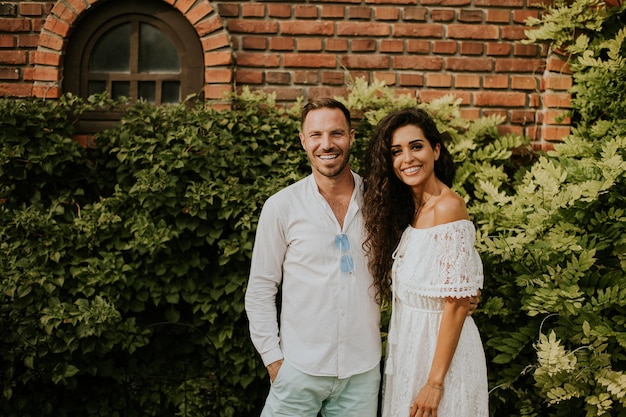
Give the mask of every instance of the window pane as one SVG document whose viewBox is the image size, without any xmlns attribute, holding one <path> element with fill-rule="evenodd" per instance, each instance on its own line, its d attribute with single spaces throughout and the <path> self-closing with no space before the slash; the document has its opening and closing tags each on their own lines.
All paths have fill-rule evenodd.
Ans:
<svg viewBox="0 0 626 417">
<path fill-rule="evenodd" d="M 90 57 L 89 68 L 92 72 L 130 72 L 130 45 L 131 27 L 129 22 L 116 27 L 106 32 L 97 42 Z"/>
<path fill-rule="evenodd" d="M 106 91 L 106 82 L 104 81 L 89 81 L 88 84 L 88 95 L 92 95 L 97 93 L 101 93 L 105 91 Z"/>
<path fill-rule="evenodd" d="M 180 65 L 177 51 L 171 39 L 164 33 L 155 27 L 146 23 L 140 23 L 140 30 L 139 57 L 139 72 L 172 72 L 176 73 L 180 71 Z"/>
<path fill-rule="evenodd" d="M 130 83 L 125 81 L 116 81 L 112 82 L 112 98 L 115 99 L 119 98 L 123 96 L 126 97 L 130 97 Z"/>
<path fill-rule="evenodd" d="M 162 103 L 177 103 L 181 101 L 180 92 L 180 82 L 176 81 L 167 81 L 162 83 Z"/>
<path fill-rule="evenodd" d="M 154 104 L 155 100 L 156 83 L 152 81 L 145 82 L 139 82 L 139 98 Z"/>
</svg>

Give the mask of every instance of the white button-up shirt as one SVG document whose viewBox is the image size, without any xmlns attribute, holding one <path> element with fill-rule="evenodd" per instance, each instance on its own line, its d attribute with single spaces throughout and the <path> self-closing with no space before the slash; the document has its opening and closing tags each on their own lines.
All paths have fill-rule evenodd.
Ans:
<svg viewBox="0 0 626 417">
<path fill-rule="evenodd" d="M 380 310 L 375 298 L 373 282 L 362 247 L 365 232 L 360 207 L 362 203 L 362 179 L 354 173 L 355 186 L 342 229 L 326 200 L 322 196 L 312 175 L 280 191 L 267 200 L 262 210 L 257 230 L 245 303 L 250 325 L 251 338 L 265 365 L 284 358 L 297 369 L 309 375 L 345 378 L 371 370 L 381 361 L 381 344 L 379 324 Z M 354 260 L 354 271 L 342 272 L 340 265 L 341 256 L 351 254 Z M 335 237 L 341 233 L 347 234 L 351 248 L 347 252 L 335 244 Z M 282 293 L 280 320 L 280 332 L 277 318 L 277 291 L 282 282 Z"/>
</svg>

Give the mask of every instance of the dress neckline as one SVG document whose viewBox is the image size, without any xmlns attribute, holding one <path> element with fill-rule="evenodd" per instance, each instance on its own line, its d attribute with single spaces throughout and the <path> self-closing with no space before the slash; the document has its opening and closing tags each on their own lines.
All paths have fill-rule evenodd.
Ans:
<svg viewBox="0 0 626 417">
<path fill-rule="evenodd" d="M 408 229 L 418 231 L 426 231 L 444 227 L 460 223 L 468 222 L 472 224 L 473 225 L 472 221 L 468 219 L 460 219 L 450 222 L 444 223 L 426 228 L 416 228 L 409 224 Z"/>
</svg>

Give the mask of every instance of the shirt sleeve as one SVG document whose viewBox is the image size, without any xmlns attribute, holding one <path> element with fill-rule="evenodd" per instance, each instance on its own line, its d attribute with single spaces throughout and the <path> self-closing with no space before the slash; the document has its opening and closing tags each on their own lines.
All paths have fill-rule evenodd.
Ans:
<svg viewBox="0 0 626 417">
<path fill-rule="evenodd" d="M 284 357 L 280 345 L 276 298 L 279 286 L 282 281 L 282 266 L 287 246 L 283 228 L 280 222 L 280 216 L 274 200 L 270 198 L 266 202 L 261 212 L 257 228 L 251 263 L 251 267 L 247 289 L 245 295 L 245 307 L 249 322 L 251 340 L 266 366 Z"/>
</svg>

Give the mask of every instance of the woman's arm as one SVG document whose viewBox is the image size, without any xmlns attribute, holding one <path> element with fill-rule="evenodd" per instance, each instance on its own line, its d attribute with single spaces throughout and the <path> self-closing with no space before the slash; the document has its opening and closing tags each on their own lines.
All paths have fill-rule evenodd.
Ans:
<svg viewBox="0 0 626 417">
<path fill-rule="evenodd" d="M 470 307 L 470 298 L 446 298 L 443 314 L 438 335 L 436 348 L 427 382 L 419 392 L 415 400 L 411 405 L 409 417 L 437 417 L 437 410 L 443 394 L 445 377 L 448 370 L 457 347 L 461 332 Z"/>
</svg>

